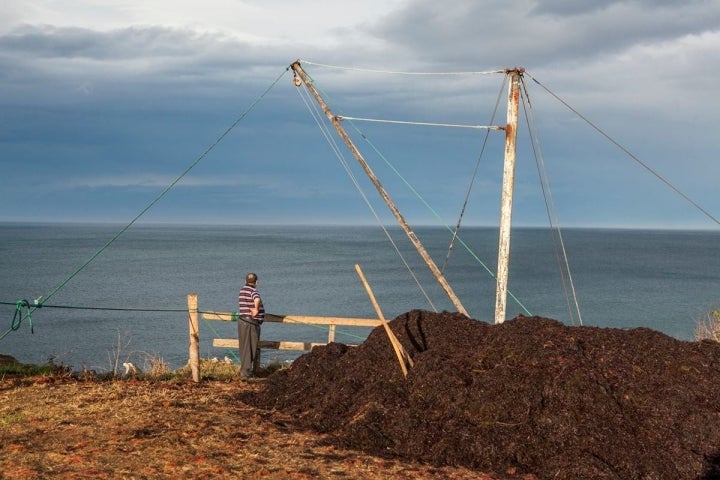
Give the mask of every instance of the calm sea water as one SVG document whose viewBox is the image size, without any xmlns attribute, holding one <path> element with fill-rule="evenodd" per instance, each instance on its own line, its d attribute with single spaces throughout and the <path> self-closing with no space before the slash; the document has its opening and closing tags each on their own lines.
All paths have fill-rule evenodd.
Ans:
<svg viewBox="0 0 720 480">
<path fill-rule="evenodd" d="M 185 364 L 188 357 L 188 313 L 133 310 L 185 310 L 188 293 L 198 293 L 200 310 L 235 311 L 236 295 L 248 270 L 259 273 L 259 287 L 269 312 L 279 314 L 362 317 L 375 317 L 374 310 L 353 266 L 360 264 L 388 320 L 411 309 L 455 310 L 399 228 L 391 228 L 392 236 L 431 301 L 424 295 L 380 227 L 303 227 L 133 226 L 77 275 L 67 279 L 120 230 L 112 225 L 42 225 L 0 224 L 0 302 L 10 303 L 0 305 L 0 334 L 10 328 L 17 300 L 49 295 L 61 284 L 68 282 L 32 314 L 33 334 L 27 321 L 0 341 L 0 353 L 11 354 L 21 361 L 42 363 L 51 358 L 77 369 L 83 366 L 101 371 L 112 370 L 116 358 L 142 366 L 150 357 L 161 358 L 175 369 Z M 649 327 L 685 341 L 691 339 L 698 319 L 710 309 L 720 305 L 720 233 L 692 231 L 576 230 L 562 231 L 583 325 L 624 328 Z M 539 229 L 514 229 L 512 240 L 509 288 L 518 301 L 508 298 L 508 318 L 521 313 L 545 316 L 578 325 L 578 314 L 569 312 L 550 231 Z M 460 237 L 473 253 L 458 244 L 452 251 L 444 274 L 473 318 L 493 322 L 496 282 L 487 270 L 496 271 L 497 230 L 490 228 L 466 228 Z M 236 324 L 221 322 L 200 322 L 201 357 L 233 356 L 233 352 L 211 347 L 213 337 L 235 338 Z M 327 328 L 264 324 L 262 339 L 325 341 Z M 415 231 L 438 265 L 444 264 L 451 234 L 443 228 L 420 228 Z M 338 329 L 337 341 L 357 344 L 368 334 L 367 329 Z M 293 354 L 264 351 L 263 360 L 292 359 Z"/>
</svg>

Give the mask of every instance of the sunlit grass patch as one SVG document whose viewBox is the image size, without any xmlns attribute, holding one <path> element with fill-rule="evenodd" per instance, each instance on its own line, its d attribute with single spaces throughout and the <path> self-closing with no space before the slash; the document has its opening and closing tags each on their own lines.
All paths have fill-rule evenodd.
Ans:
<svg viewBox="0 0 720 480">
<path fill-rule="evenodd" d="M 704 340 L 708 339 L 720 342 L 720 310 L 716 309 L 706 313 L 704 316 L 698 319 L 695 331 L 695 340 Z"/>
</svg>

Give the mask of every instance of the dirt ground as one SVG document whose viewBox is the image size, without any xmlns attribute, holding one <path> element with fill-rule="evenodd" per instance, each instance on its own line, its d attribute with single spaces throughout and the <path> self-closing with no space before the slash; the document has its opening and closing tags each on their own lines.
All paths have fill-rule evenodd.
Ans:
<svg viewBox="0 0 720 480">
<path fill-rule="evenodd" d="M 415 362 L 405 379 L 383 328 L 377 328 L 358 348 L 335 344 L 317 348 L 266 379 L 251 381 L 130 380 L 84 381 L 67 376 L 0 378 L 0 478 L 257 478 L 280 479 L 332 478 L 396 479 L 720 479 L 720 344 L 713 342 L 682 342 L 648 329 L 623 330 L 565 326 L 553 320 L 522 317 L 493 326 L 454 314 L 410 311 L 389 324 Z"/>
<path fill-rule="evenodd" d="M 422 479 L 441 478 L 454 479 L 489 478 L 464 468 L 438 468 L 412 461 L 388 459 L 334 446 L 327 436 L 296 427 L 287 413 L 265 411 L 238 401 L 238 394 L 257 391 L 263 383 L 248 383 L 240 381 L 156 382 L 146 380 L 80 381 L 69 378 L 36 377 L 21 379 L 1 379 L 0 384 L 0 479 L 48 479 L 123 478 L 132 479 L 183 478 L 204 479 L 360 479 Z"/>
</svg>

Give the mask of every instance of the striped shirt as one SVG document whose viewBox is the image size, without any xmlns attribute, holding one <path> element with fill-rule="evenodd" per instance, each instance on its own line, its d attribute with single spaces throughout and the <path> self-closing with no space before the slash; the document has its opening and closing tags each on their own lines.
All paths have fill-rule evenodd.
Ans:
<svg viewBox="0 0 720 480">
<path fill-rule="evenodd" d="M 264 319 L 265 310 L 259 293 L 257 289 L 250 285 L 244 285 L 240 291 L 238 297 L 239 314 L 245 316 L 253 317 L 251 312 L 255 305 L 255 299 L 260 299 L 260 305 L 258 314 L 253 318 L 260 319 Z"/>
</svg>

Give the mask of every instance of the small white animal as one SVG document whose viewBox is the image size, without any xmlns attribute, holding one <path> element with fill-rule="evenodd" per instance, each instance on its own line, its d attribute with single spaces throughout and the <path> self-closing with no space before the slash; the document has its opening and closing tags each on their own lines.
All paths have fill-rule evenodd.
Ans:
<svg viewBox="0 0 720 480">
<path fill-rule="evenodd" d="M 232 364 L 233 362 L 233 360 L 227 356 L 225 356 L 223 360 L 225 364 Z"/>
<path fill-rule="evenodd" d="M 135 365 L 130 362 L 126 362 L 122 364 L 125 369 L 125 373 L 124 374 L 125 376 L 132 375 L 136 375 L 141 372 L 140 371 Z"/>
</svg>

